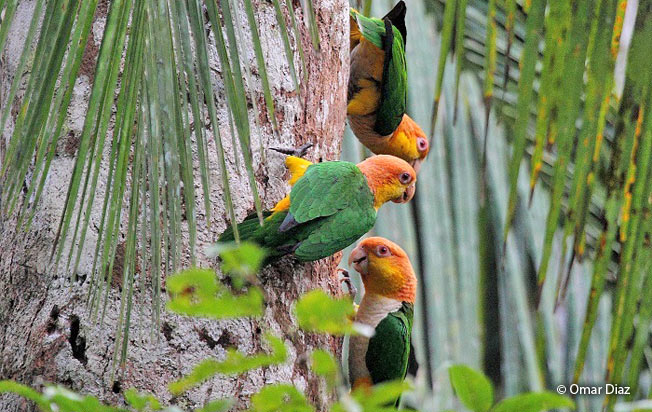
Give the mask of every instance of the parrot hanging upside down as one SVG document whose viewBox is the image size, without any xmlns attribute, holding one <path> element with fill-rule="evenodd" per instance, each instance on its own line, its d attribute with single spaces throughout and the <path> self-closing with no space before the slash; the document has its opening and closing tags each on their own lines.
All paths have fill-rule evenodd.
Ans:
<svg viewBox="0 0 652 412">
<path fill-rule="evenodd" d="M 371 237 L 362 240 L 351 253 L 348 263 L 361 275 L 365 293 L 357 310 L 356 321 L 374 328 L 375 334 L 370 338 L 358 335 L 351 337 L 349 347 L 349 373 L 352 389 L 369 386 L 391 380 L 403 380 L 408 372 L 415 374 L 417 366 L 411 341 L 411 334 L 413 318 L 413 306 L 416 296 L 417 280 L 407 254 L 396 244 L 382 237 Z"/>
<path fill-rule="evenodd" d="M 375 223 L 377 210 L 388 201 L 406 203 L 414 196 L 416 177 L 414 169 L 404 160 L 392 156 L 380 155 L 371 157 L 356 165 L 350 162 L 334 161 L 313 164 L 303 159 L 290 156 L 285 161 L 291 173 L 291 192 L 270 211 L 266 211 L 264 222 L 261 227 L 255 214 L 249 216 L 238 226 L 240 239 L 253 241 L 267 250 L 268 254 L 265 264 L 291 253 L 300 261 L 313 261 L 330 256 L 350 245 L 371 229 Z M 232 229 L 228 228 L 220 237 L 219 241 L 232 241 L 234 237 Z"/>
<path fill-rule="evenodd" d="M 350 126 L 357 138 L 374 153 L 394 155 L 408 161 L 417 172 L 429 151 L 428 139 L 418 124 L 405 113 L 407 104 L 407 72 L 405 56 L 405 47 L 407 35 L 405 23 L 406 5 L 401 1 L 382 19 L 365 17 L 352 8 L 350 12 L 350 62 L 351 66 L 348 87 L 348 101 L 347 112 Z"/>
</svg>

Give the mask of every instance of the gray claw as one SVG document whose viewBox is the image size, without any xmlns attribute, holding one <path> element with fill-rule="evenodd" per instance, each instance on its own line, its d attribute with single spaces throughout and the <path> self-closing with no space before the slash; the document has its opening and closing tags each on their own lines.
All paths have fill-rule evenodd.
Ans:
<svg viewBox="0 0 652 412">
<path fill-rule="evenodd" d="M 271 147 L 270 149 L 283 154 L 290 155 L 297 157 L 303 157 L 306 153 L 309 148 L 313 146 L 313 143 L 309 142 L 304 144 L 298 148 L 289 148 L 291 149 L 283 148 L 277 148 Z"/>
<path fill-rule="evenodd" d="M 346 269 L 340 268 L 337 269 L 337 270 L 341 277 L 340 282 L 344 284 L 346 284 L 348 291 L 349 295 L 354 299 L 357 294 L 357 289 L 353 283 L 352 282 L 349 273 Z"/>
</svg>

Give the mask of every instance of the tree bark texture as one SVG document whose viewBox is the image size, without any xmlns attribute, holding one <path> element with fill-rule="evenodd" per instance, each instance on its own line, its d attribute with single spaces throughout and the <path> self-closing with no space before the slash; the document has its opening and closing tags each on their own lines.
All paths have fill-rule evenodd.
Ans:
<svg viewBox="0 0 652 412">
<path fill-rule="evenodd" d="M 50 254 L 70 177 L 93 79 L 94 68 L 109 5 L 101 0 L 86 49 L 80 76 L 76 83 L 65 129 L 52 164 L 45 191 L 29 232 L 16 231 L 16 217 L 0 215 L 0 379 L 11 379 L 39 388 L 46 383 L 62 384 L 76 391 L 92 394 L 109 403 L 123 404 L 123 391 L 130 388 L 151 392 L 165 403 L 175 404 L 183 408 L 197 407 L 212 399 L 231 397 L 236 399 L 236 409 L 247 408 L 250 396 L 266 384 L 282 382 L 295 384 L 322 411 L 333 396 L 317 376 L 309 371 L 306 360 L 312 349 L 320 346 L 339 354 L 341 341 L 330 336 L 300 333 L 292 314 L 292 305 L 302 293 L 319 287 L 338 295 L 339 289 L 335 268 L 340 259 L 339 255 L 310 264 L 299 264 L 286 259 L 264 270 L 259 276 L 267 299 L 263 318 L 220 321 L 195 319 L 174 315 L 162 309 L 161 328 L 153 331 L 151 327 L 152 308 L 149 273 L 145 273 L 145 290 L 135 290 L 129 352 L 126 366 L 113 374 L 112 362 L 120 302 L 120 281 L 112 285 L 103 323 L 92 321 L 85 304 L 102 201 L 96 201 L 76 283 L 62 268 L 52 268 Z M 337 159 L 339 154 L 346 113 L 346 86 L 348 79 L 348 3 L 344 0 L 314 0 L 321 43 L 320 51 L 313 50 L 299 1 L 294 1 L 306 56 L 307 81 L 302 83 L 301 106 L 294 89 L 271 1 L 255 0 L 254 4 L 281 131 L 279 137 L 273 134 L 265 113 L 255 113 L 250 108 L 250 119 L 257 115 L 263 124 L 260 134 L 253 136 L 254 165 L 263 206 L 269 208 L 289 191 L 283 155 L 267 149 L 271 147 L 296 147 L 308 141 L 314 144 L 306 156 L 314 161 Z M 265 350 L 262 339 L 266 330 L 282 337 L 289 348 L 289 359 L 285 364 L 255 370 L 236 377 L 218 376 L 176 398 L 167 391 L 167 384 L 189 372 L 195 364 L 208 357 L 223 359 L 228 348 L 235 348 L 248 354 Z M 196 179 L 198 222 L 197 253 L 200 267 L 216 267 L 216 262 L 206 257 L 204 251 L 227 226 L 214 141 L 210 137 L 211 223 L 206 220 L 197 168 Z M 0 155 L 4 155 L 20 102 L 5 102 L 34 8 L 34 1 L 20 1 L 0 66 L 0 102 L 13 105 L 12 115 L 0 141 Z M 219 103 L 220 131 L 225 147 L 234 201 L 239 221 L 253 210 L 253 199 L 244 169 L 237 170 L 231 139 L 221 80 L 216 76 L 213 80 Z M 250 87 L 261 111 L 265 109 L 264 100 L 251 44 L 247 41 L 243 61 L 251 66 L 254 77 Z M 0 395 L 0 411 L 23 411 L 36 409 L 31 403 L 11 395 Z M 96 198 L 103 199 L 107 169 L 104 165 Z M 267 162 L 262 162 L 258 139 L 262 139 Z M 220 67 L 213 52 L 212 63 L 217 74 Z M 240 22 L 247 21 L 241 6 Z M 207 135 L 211 137 L 210 124 L 206 121 Z M 295 40 L 291 35 L 292 47 L 296 50 Z"/>
</svg>

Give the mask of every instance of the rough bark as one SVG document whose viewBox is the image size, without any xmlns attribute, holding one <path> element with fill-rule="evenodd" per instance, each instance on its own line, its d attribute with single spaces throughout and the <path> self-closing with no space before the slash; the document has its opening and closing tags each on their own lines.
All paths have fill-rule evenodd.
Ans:
<svg viewBox="0 0 652 412">
<path fill-rule="evenodd" d="M 286 260 L 264 270 L 260 277 L 266 296 L 266 310 L 263 318 L 254 320 L 214 321 L 192 319 L 163 312 L 160 330 L 152 332 L 150 328 L 151 301 L 149 289 L 135 291 L 134 315 L 127 366 L 113 375 L 112 363 L 119 306 L 119 283 L 111 289 L 103 325 L 91 320 L 85 304 L 99 213 L 93 215 L 76 284 L 71 285 L 69 274 L 50 264 L 50 252 L 66 193 L 92 82 L 94 62 L 100 42 L 107 5 L 101 1 L 71 105 L 64 135 L 52 165 L 47 187 L 30 230 L 16 233 L 16 218 L 0 216 L 0 335 L 0 379 L 12 379 L 37 387 L 49 382 L 62 384 L 77 391 L 96 395 L 106 402 L 122 404 L 124 390 L 130 387 L 151 392 L 164 402 L 184 407 L 198 407 L 211 398 L 234 397 L 237 401 L 237 410 L 246 407 L 250 396 L 267 383 L 286 382 L 295 384 L 322 410 L 333 396 L 307 368 L 305 355 L 317 347 L 325 347 L 339 354 L 341 342 L 336 338 L 300 333 L 291 314 L 292 304 L 300 294 L 315 288 L 323 288 L 335 294 L 340 292 L 334 270 L 341 256 L 309 264 L 299 264 Z M 274 137 L 264 114 L 250 112 L 263 120 L 263 128 L 252 144 L 260 193 L 265 207 L 269 207 L 288 192 L 282 155 L 266 149 L 267 163 L 262 163 L 257 139 L 263 139 L 263 147 L 295 147 L 309 140 L 316 145 L 306 155 L 314 161 L 338 158 L 344 125 L 348 71 L 347 14 L 348 3 L 344 0 L 314 0 L 321 39 L 321 52 L 312 51 L 307 30 L 303 24 L 303 44 L 307 54 L 307 80 L 302 87 L 303 108 L 298 104 L 277 30 L 274 9 L 268 1 L 254 1 L 282 133 Z M 283 365 L 256 370 L 237 377 L 218 377 L 179 397 L 173 398 L 166 388 L 168 383 L 189 372 L 196 363 L 209 356 L 221 359 L 230 346 L 247 353 L 260 351 L 265 330 L 283 337 L 290 350 L 290 359 Z M 198 253 L 201 266 L 214 267 L 215 263 L 204 256 L 204 250 L 227 225 L 219 179 L 214 142 L 210 141 L 212 193 L 211 223 L 209 227 L 204 214 L 198 213 Z M 0 68 L 0 90 L 3 106 L 17 63 L 34 5 L 34 1 L 21 1 Z M 222 121 L 220 130 L 230 160 L 228 166 L 239 220 L 253 210 L 253 200 L 244 170 L 236 171 L 228 122 Z M 0 411 L 32 410 L 34 405 L 13 396 L 0 394 Z M 253 86 L 260 107 L 264 108 L 262 89 L 256 78 Z M 11 118 L 0 143 L 1 153 L 13 127 Z M 256 68 L 252 50 L 248 50 L 251 67 Z M 226 108 L 221 106 L 220 119 L 226 120 Z M 299 19 L 303 23 L 299 2 L 295 1 Z M 215 90 L 222 90 L 219 80 L 215 78 Z M 103 196 L 104 187 L 100 184 L 97 197 Z M 197 200 L 198 210 L 202 210 L 203 199 Z"/>
</svg>

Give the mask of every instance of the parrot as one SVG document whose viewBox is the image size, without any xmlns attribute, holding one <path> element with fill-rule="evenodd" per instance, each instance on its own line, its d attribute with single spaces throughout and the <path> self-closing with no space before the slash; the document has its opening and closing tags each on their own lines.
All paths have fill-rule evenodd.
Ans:
<svg viewBox="0 0 652 412">
<path fill-rule="evenodd" d="M 408 372 L 416 375 L 416 359 L 411 340 L 411 334 L 417 286 L 417 279 L 407 254 L 398 244 L 381 237 L 370 237 L 361 241 L 351 253 L 348 262 L 361 276 L 365 292 L 357 309 L 355 321 L 373 328 L 375 333 L 371 338 L 361 335 L 351 336 L 349 346 L 349 377 L 352 389 L 365 388 L 382 382 L 394 380 L 404 380 Z M 398 406 L 399 398 L 394 405 Z"/>
<path fill-rule="evenodd" d="M 377 210 L 386 202 L 407 203 L 415 193 L 416 172 L 408 163 L 396 157 L 387 155 L 376 155 L 368 158 L 358 164 L 342 161 L 329 161 L 312 164 L 306 160 L 290 156 L 285 160 L 292 175 L 290 182 L 292 186 L 289 196 L 278 202 L 273 209 L 265 212 L 262 227 L 255 213 L 251 215 L 238 225 L 240 239 L 252 241 L 266 250 L 267 256 L 263 264 L 268 264 L 289 253 L 301 262 L 313 261 L 327 257 L 349 246 L 371 229 L 375 223 Z M 234 241 L 233 228 L 228 228 L 217 240 L 221 242 Z"/>
<path fill-rule="evenodd" d="M 429 150 L 429 142 L 421 127 L 406 113 L 407 99 L 407 72 L 405 54 L 407 33 L 405 24 L 406 4 L 401 0 L 383 19 L 365 17 L 354 9 L 350 10 L 350 75 L 348 85 L 348 96 L 347 112 L 349 123 L 353 132 L 360 141 L 375 154 L 387 154 L 399 157 L 410 163 L 417 173 Z"/>
</svg>

